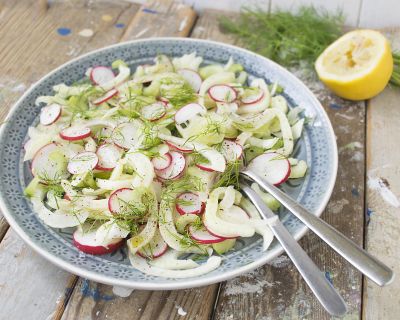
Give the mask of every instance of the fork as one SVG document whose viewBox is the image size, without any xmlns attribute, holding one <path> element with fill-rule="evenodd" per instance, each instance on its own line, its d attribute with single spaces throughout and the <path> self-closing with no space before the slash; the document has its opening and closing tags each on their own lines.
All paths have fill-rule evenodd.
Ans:
<svg viewBox="0 0 400 320">
<path fill-rule="evenodd" d="M 275 214 L 267 207 L 258 194 L 245 183 L 240 183 L 241 190 L 254 205 L 261 215 L 268 223 L 269 227 L 288 255 L 316 297 L 324 308 L 333 316 L 341 316 L 345 314 L 347 310 L 347 307 L 343 299 L 314 263 L 311 259 L 287 230 Z"/>
<path fill-rule="evenodd" d="M 392 282 L 394 278 L 394 274 L 392 270 L 334 228 L 320 218 L 314 215 L 303 206 L 298 203 L 285 193 L 275 186 L 269 183 L 250 170 L 245 169 L 240 171 L 240 175 L 248 180 L 255 182 L 263 189 L 269 193 L 274 197 L 308 227 L 333 249 L 366 276 L 380 286 L 386 285 Z"/>
</svg>

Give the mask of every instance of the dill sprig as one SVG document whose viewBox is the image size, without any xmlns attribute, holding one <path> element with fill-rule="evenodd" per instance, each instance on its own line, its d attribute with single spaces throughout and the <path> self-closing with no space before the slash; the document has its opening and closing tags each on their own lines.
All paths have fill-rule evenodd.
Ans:
<svg viewBox="0 0 400 320">
<path fill-rule="evenodd" d="M 393 60 L 393 70 L 392 75 L 390 81 L 390 83 L 396 86 L 399 86 L 400 88 L 400 53 L 398 52 L 392 52 Z"/>
<path fill-rule="evenodd" d="M 331 14 L 313 7 L 303 7 L 296 13 L 281 10 L 269 13 L 259 9 L 252 9 L 246 8 L 242 10 L 240 17 L 236 20 L 232 20 L 227 17 L 220 17 L 220 25 L 224 31 L 232 34 L 239 40 L 241 44 L 249 49 L 267 57 L 287 67 L 300 66 L 304 61 L 311 69 L 314 62 L 324 49 L 341 35 L 344 18 L 340 11 L 335 14 Z"/>
<path fill-rule="evenodd" d="M 187 104 L 196 100 L 196 95 L 191 86 L 185 82 L 178 80 L 167 78 L 165 78 L 160 81 L 161 86 L 160 91 L 161 96 L 167 99 L 175 108 L 179 108 Z"/>
<path fill-rule="evenodd" d="M 239 189 L 240 185 L 239 184 L 239 174 L 241 165 L 241 161 L 240 159 L 233 161 L 227 163 L 225 171 L 219 175 L 218 179 L 213 186 L 213 190 L 219 187 L 224 187 L 233 186 L 237 189 Z"/>
<path fill-rule="evenodd" d="M 175 204 L 177 196 L 181 193 L 188 191 L 203 191 L 203 185 L 201 179 L 194 176 L 186 175 L 181 178 L 177 180 L 169 182 L 166 182 L 162 190 L 161 197 L 161 202 L 167 203 L 165 205 L 170 205 Z"/>
</svg>

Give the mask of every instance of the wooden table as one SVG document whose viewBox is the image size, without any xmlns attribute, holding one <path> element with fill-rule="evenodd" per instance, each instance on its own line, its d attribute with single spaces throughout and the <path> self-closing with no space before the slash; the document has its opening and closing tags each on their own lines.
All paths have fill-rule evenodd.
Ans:
<svg viewBox="0 0 400 320">
<path fill-rule="evenodd" d="M 266 266 L 248 274 L 223 283 L 195 289 L 172 291 L 135 291 L 128 297 L 124 298 L 114 294 L 111 286 L 95 283 L 70 274 L 49 263 L 28 248 L 8 226 L 4 219 L 0 217 L 0 319 L 231 319 L 326 319 L 330 318 L 321 307 L 285 255 L 279 257 Z M 27 87 L 58 65 L 85 52 L 121 41 L 156 36 L 177 36 L 210 39 L 234 44 L 234 40 L 219 31 L 217 19 L 221 15 L 235 15 L 224 12 L 204 11 L 199 17 L 190 7 L 167 0 L 152 1 L 143 6 L 122 1 L 57 1 L 47 5 L 46 1 L 28 0 L 22 1 L 0 0 L 0 119 L 4 118 L 11 106 Z M 400 240 L 400 211 L 398 198 L 400 194 L 400 154 L 398 145 L 400 121 L 400 89 L 387 88 L 383 93 L 370 101 L 354 102 L 345 101 L 328 92 L 318 81 L 300 75 L 321 101 L 333 124 L 339 149 L 339 167 L 337 183 L 331 199 L 322 217 L 333 226 L 383 260 L 399 274 Z M 367 280 L 310 232 L 299 242 L 340 292 L 350 307 L 345 319 L 398 319 L 400 312 L 400 282 L 399 277 L 389 286 L 382 289 Z M 396 42 L 400 40 L 400 32 L 392 31 L 387 34 Z"/>
</svg>

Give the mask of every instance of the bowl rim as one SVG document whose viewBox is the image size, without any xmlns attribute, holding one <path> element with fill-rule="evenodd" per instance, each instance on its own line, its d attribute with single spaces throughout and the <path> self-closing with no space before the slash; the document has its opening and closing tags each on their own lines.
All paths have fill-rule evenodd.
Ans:
<svg viewBox="0 0 400 320">
<path fill-rule="evenodd" d="M 227 272 L 214 275 L 207 278 L 193 278 L 181 279 L 182 281 L 167 283 L 161 283 L 149 281 L 137 281 L 126 279 L 119 279 L 104 275 L 91 271 L 82 269 L 71 262 L 67 262 L 47 251 L 30 239 L 14 218 L 12 213 L 8 211 L 7 207 L 3 199 L 4 195 L 0 192 L 0 208 L 5 218 L 18 235 L 21 238 L 35 251 L 50 262 L 67 271 L 84 278 L 105 284 L 116 286 L 142 290 L 172 290 L 192 288 L 209 285 L 220 282 L 225 281 L 255 269 L 265 264 L 285 252 L 281 246 L 267 258 L 262 256 L 258 259 L 250 263 Z M 271 63 L 274 64 L 278 71 L 289 73 L 318 106 L 325 118 L 330 138 L 330 143 L 333 149 L 332 165 L 333 171 L 323 198 L 318 207 L 315 209 L 314 214 L 319 217 L 325 208 L 331 196 L 336 181 L 338 165 L 338 155 L 336 139 L 331 122 L 325 110 L 317 98 L 305 84 L 291 72 L 273 61 L 249 50 L 221 42 L 204 39 L 173 37 L 154 37 L 152 38 L 140 39 L 122 42 L 90 51 L 66 62 L 51 71 L 42 77 L 31 86 L 14 104 L 10 109 L 4 121 L 5 122 L 15 113 L 21 103 L 37 86 L 55 73 L 76 62 L 83 58 L 99 52 L 126 45 L 139 43 L 172 41 L 193 42 L 198 42 L 210 45 L 216 45 L 234 49 L 242 52 L 248 55 L 267 60 Z M 309 228 L 303 224 L 299 230 L 294 234 L 294 238 L 298 241 L 305 235 Z M 0 141 L 3 137 L 6 126 L 0 126 Z"/>
</svg>

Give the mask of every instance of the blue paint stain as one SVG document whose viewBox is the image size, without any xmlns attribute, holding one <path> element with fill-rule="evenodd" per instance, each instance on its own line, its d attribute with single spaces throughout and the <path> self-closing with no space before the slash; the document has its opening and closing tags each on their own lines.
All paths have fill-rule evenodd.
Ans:
<svg viewBox="0 0 400 320">
<path fill-rule="evenodd" d="M 150 9 L 146 8 L 142 9 L 142 11 L 146 13 L 156 14 L 159 13 L 155 10 Z"/>
<path fill-rule="evenodd" d="M 368 217 L 370 217 L 373 213 L 372 209 L 369 208 L 368 207 L 366 212 Z"/>
<path fill-rule="evenodd" d="M 58 34 L 62 36 L 66 36 L 70 34 L 71 34 L 71 29 L 62 27 L 57 29 Z"/>
<path fill-rule="evenodd" d="M 115 27 L 118 28 L 124 28 L 125 26 L 125 24 L 123 23 L 119 23 L 115 24 Z"/>
<path fill-rule="evenodd" d="M 325 276 L 328 281 L 333 285 L 332 274 L 331 272 L 327 271 L 326 273 L 325 271 Z"/>
<path fill-rule="evenodd" d="M 337 110 L 339 110 L 343 108 L 341 105 L 334 103 L 330 103 L 330 108 Z"/>
<path fill-rule="evenodd" d="M 102 295 L 99 291 L 97 287 L 96 288 L 92 288 L 91 289 L 89 280 L 85 279 L 84 278 L 82 285 L 81 292 L 84 297 L 92 297 L 95 302 L 96 300 L 96 302 L 100 300 L 109 301 L 114 299 L 114 296 L 108 295 Z"/>
<path fill-rule="evenodd" d="M 358 192 L 357 188 L 353 187 L 351 191 L 352 195 L 358 197 L 360 196 L 359 191 Z"/>
</svg>

